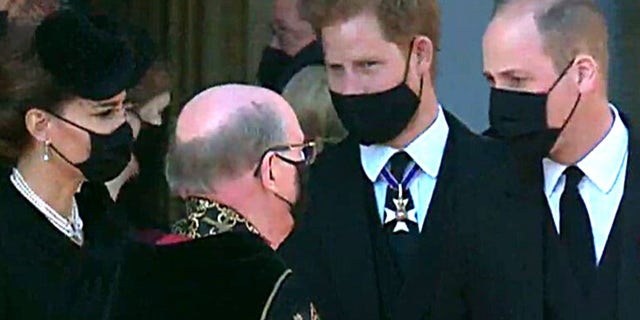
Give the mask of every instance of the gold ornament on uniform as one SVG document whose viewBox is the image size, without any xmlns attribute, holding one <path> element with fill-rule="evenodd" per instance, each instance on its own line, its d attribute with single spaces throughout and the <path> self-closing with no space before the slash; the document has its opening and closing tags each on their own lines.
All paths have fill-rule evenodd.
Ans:
<svg viewBox="0 0 640 320">
<path fill-rule="evenodd" d="M 175 223 L 172 228 L 173 233 L 180 234 L 192 238 L 199 238 L 228 232 L 239 226 L 243 226 L 249 231 L 255 234 L 259 234 L 258 230 L 245 219 L 241 215 L 231 208 L 210 200 L 198 198 L 187 199 L 186 206 L 188 217 L 180 220 Z"/>
</svg>

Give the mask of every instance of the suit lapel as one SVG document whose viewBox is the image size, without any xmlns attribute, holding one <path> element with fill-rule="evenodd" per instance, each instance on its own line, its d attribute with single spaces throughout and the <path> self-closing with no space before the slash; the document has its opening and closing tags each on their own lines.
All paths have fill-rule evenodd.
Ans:
<svg viewBox="0 0 640 320">
<path fill-rule="evenodd" d="M 509 274 L 503 284 L 508 291 L 504 298 L 503 306 L 507 306 L 509 310 L 501 310 L 501 314 L 511 318 L 538 320 L 544 319 L 544 274 L 545 270 L 544 259 L 544 240 L 545 228 L 549 227 L 546 218 L 551 216 L 545 197 L 541 190 L 542 168 L 535 164 L 526 168 L 533 169 L 525 173 L 514 168 L 515 174 L 510 177 L 501 177 L 506 181 L 501 185 L 505 188 L 500 191 L 505 199 L 497 201 L 503 203 L 496 210 L 507 212 L 509 216 L 501 215 L 507 221 L 497 221 L 502 225 L 498 230 L 504 228 L 503 232 L 508 235 L 515 235 L 510 244 L 505 244 L 506 253 L 496 253 L 497 257 L 505 260 L 498 263 L 508 269 Z M 512 165 L 518 163 L 514 158 L 508 162 Z"/>
<path fill-rule="evenodd" d="M 366 194 L 363 190 L 363 182 L 366 178 L 360 164 L 359 150 L 356 143 L 349 141 L 344 141 L 338 148 L 334 154 L 338 156 L 329 164 L 332 169 L 330 177 L 324 177 L 330 180 L 323 184 L 325 197 L 318 200 L 323 202 L 326 212 L 330 212 L 334 218 L 326 222 L 325 228 L 333 230 L 323 236 L 323 242 L 327 243 L 326 248 L 330 248 L 327 253 L 330 258 L 330 266 L 335 283 L 336 293 L 340 298 L 345 319 L 378 319 L 379 309 L 377 283 L 373 261 L 370 233 L 368 228 Z"/>
<path fill-rule="evenodd" d="M 640 314 L 640 224 L 640 169 L 637 164 L 640 163 L 640 142 L 636 136 L 632 134 L 632 127 L 629 130 L 629 153 L 624 193 L 619 213 L 619 217 L 622 229 L 622 235 L 620 253 L 620 268 L 618 271 L 618 315 L 620 320 L 628 320 L 637 319 Z"/>
</svg>

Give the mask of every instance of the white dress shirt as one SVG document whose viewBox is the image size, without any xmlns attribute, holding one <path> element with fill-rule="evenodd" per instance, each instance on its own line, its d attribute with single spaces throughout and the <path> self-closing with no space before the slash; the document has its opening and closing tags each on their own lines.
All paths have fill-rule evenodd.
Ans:
<svg viewBox="0 0 640 320">
<path fill-rule="evenodd" d="M 404 149 L 420 168 L 408 187 L 413 200 L 418 228 L 421 232 L 435 187 L 448 135 L 449 129 L 441 106 L 438 106 L 438 112 L 433 123 Z M 373 182 L 378 211 L 381 223 L 385 220 L 385 203 L 388 184 L 381 175 L 382 170 L 393 155 L 401 150 L 384 145 L 373 145 L 367 146 L 361 145 L 360 150 L 362 166 L 368 178 Z"/>
<path fill-rule="evenodd" d="M 610 105 L 614 119 L 613 125 L 602 141 L 576 165 L 585 175 L 577 187 L 588 212 L 592 228 L 596 259 L 599 265 L 602 256 L 623 195 L 628 155 L 628 131 L 621 119 L 616 108 Z M 560 232 L 560 199 L 565 187 L 565 178 L 563 174 L 567 166 L 555 162 L 545 157 L 543 161 L 545 184 L 545 192 L 555 224 L 556 231 Z"/>
</svg>

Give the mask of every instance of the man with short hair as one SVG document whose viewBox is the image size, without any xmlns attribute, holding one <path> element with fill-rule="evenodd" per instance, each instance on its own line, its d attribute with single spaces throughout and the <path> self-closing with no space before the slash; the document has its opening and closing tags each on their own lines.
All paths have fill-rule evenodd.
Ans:
<svg viewBox="0 0 640 320">
<path fill-rule="evenodd" d="M 433 312 L 432 297 L 436 287 L 439 265 L 446 246 L 450 200 L 456 185 L 482 172 L 494 162 L 495 147 L 472 133 L 458 120 L 439 105 L 434 88 L 436 54 L 440 37 L 439 12 L 436 0 L 401 1 L 395 0 L 317 0 L 301 2 L 314 28 L 321 31 L 330 92 L 335 109 L 349 135 L 342 143 L 325 150 L 313 169 L 310 176 L 311 207 L 300 228 L 285 245 L 281 252 L 294 269 L 304 275 L 324 315 L 330 319 L 421 319 Z"/>
<path fill-rule="evenodd" d="M 515 160 L 490 178 L 472 187 L 474 200 L 457 201 L 459 222 L 452 225 L 460 228 L 451 239 L 459 245 L 449 251 L 458 258 L 451 263 L 452 270 L 459 269 L 459 285 L 447 285 L 444 289 L 459 288 L 453 295 L 459 304 L 453 314 L 443 315 L 442 319 L 639 319 L 640 273 L 640 179 L 638 171 L 640 141 L 633 125 L 618 108 L 609 102 L 607 92 L 607 32 L 605 18 L 592 0 L 513 0 L 500 2 L 485 33 L 483 42 L 484 72 L 491 87 L 490 118 L 492 134 L 506 142 Z M 448 298 L 443 305 L 454 305 Z"/>
<path fill-rule="evenodd" d="M 289 234 L 294 224 L 292 209 L 302 197 L 302 170 L 316 158 L 314 142 L 306 142 L 293 111 L 283 98 L 267 89 L 242 85 L 222 85 L 204 91 L 187 103 L 178 117 L 175 138 L 167 157 L 167 178 L 172 191 L 185 200 L 188 216 L 174 225 L 174 235 L 160 239 L 153 253 L 135 255 L 123 269 L 124 283 L 121 308 L 126 314 L 116 318 L 140 317 L 154 319 L 200 318 L 204 316 L 225 319 L 318 319 L 315 307 L 293 277 L 292 272 L 274 252 Z"/>
<path fill-rule="evenodd" d="M 278 93 L 282 92 L 293 76 L 305 67 L 311 65 L 322 65 L 323 61 L 322 48 L 311 25 L 303 19 L 298 8 L 299 0 L 274 0 L 273 5 L 271 27 L 273 33 L 271 42 L 263 51 L 257 74 L 258 80 L 261 85 Z"/>
</svg>

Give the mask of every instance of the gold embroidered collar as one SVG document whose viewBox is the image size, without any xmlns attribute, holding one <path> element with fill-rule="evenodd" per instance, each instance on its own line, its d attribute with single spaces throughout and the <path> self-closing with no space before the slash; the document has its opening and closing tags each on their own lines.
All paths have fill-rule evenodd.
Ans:
<svg viewBox="0 0 640 320">
<path fill-rule="evenodd" d="M 225 205 L 207 199 L 199 198 L 191 198 L 186 201 L 187 218 L 178 220 L 172 227 L 172 232 L 192 238 L 198 238 L 235 231 L 240 232 L 249 232 L 260 235 L 257 229 L 235 210 Z"/>
</svg>

